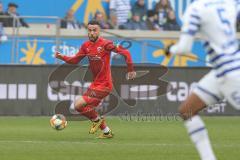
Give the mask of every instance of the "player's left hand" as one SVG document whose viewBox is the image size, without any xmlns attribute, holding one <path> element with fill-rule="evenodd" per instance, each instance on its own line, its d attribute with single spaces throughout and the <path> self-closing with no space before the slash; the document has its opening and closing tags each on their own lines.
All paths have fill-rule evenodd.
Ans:
<svg viewBox="0 0 240 160">
<path fill-rule="evenodd" d="M 127 75 L 127 80 L 132 80 L 136 78 L 136 72 L 134 71 L 130 72 L 128 72 Z"/>
</svg>

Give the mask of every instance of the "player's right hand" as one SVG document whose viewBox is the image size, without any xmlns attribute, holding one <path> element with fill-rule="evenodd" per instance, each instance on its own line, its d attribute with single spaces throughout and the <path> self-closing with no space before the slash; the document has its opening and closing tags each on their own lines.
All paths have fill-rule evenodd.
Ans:
<svg viewBox="0 0 240 160">
<path fill-rule="evenodd" d="M 54 54 L 55 58 L 57 58 L 61 60 L 62 60 L 63 55 L 59 52 L 55 52 L 55 56 Z"/>
<path fill-rule="evenodd" d="M 134 71 L 130 72 L 128 72 L 127 75 L 126 79 L 129 80 L 134 80 L 136 77 L 136 72 Z"/>
</svg>

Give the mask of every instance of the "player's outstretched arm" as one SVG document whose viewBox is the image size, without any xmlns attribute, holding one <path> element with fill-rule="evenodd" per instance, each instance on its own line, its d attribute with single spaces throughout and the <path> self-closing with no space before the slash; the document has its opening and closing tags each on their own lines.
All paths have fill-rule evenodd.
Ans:
<svg viewBox="0 0 240 160">
<path fill-rule="evenodd" d="M 76 64 L 80 62 L 82 58 L 83 59 L 85 56 L 85 55 L 83 51 L 82 46 L 78 53 L 73 56 L 66 56 L 57 51 L 55 54 L 55 58 L 59 59 L 69 64 Z"/>
<path fill-rule="evenodd" d="M 182 55 L 187 54 L 190 52 L 191 52 L 192 47 L 196 33 L 200 31 L 201 21 L 201 13 L 197 8 L 196 10 L 197 4 L 196 2 L 194 5 L 192 5 L 189 7 L 188 8 L 184 14 L 183 19 L 183 24 L 181 28 L 181 34 L 178 43 L 169 47 L 169 45 L 166 49 L 166 55 L 172 54 L 173 55 Z"/>
</svg>

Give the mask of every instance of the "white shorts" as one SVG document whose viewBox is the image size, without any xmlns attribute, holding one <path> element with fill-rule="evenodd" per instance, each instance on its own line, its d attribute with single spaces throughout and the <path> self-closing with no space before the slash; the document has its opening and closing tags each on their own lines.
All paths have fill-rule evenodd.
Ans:
<svg viewBox="0 0 240 160">
<path fill-rule="evenodd" d="M 224 98 L 235 108 L 239 110 L 240 110 L 240 78 L 239 76 L 234 78 L 230 77 L 216 78 L 215 73 L 214 71 L 211 71 L 201 79 L 198 84 L 193 90 L 194 93 L 207 105 L 216 104 L 217 102 L 221 102 Z"/>
</svg>

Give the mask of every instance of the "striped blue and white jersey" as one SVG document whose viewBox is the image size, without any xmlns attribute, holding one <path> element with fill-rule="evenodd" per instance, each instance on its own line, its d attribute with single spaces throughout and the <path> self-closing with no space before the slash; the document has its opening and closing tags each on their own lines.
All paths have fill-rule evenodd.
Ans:
<svg viewBox="0 0 240 160">
<path fill-rule="evenodd" d="M 238 0 L 196 0 L 189 6 L 184 15 L 183 20 L 182 32 L 187 34 L 193 36 L 197 33 L 199 33 L 205 41 L 204 46 L 209 57 L 209 62 L 213 67 L 216 72 L 216 77 L 221 77 L 227 74 L 231 73 L 236 72 L 240 75 L 240 53 L 238 43 L 236 36 L 236 21 L 238 10 Z"/>
</svg>

